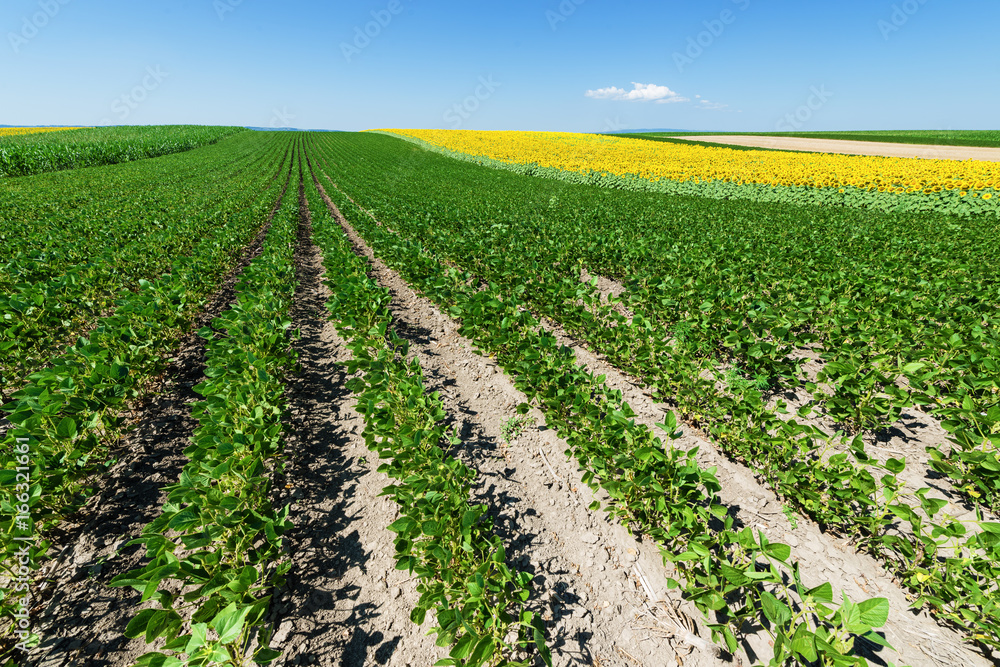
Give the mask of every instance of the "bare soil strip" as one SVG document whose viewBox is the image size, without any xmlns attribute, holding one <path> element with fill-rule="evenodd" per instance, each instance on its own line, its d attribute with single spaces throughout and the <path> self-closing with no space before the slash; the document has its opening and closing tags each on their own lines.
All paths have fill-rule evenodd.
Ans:
<svg viewBox="0 0 1000 667">
<path fill-rule="evenodd" d="M 200 399 L 191 388 L 204 379 L 204 344 L 196 339 L 186 343 L 161 392 L 144 410 L 144 415 L 122 447 L 119 463 L 107 473 L 100 490 L 80 513 L 79 524 L 64 526 L 64 531 L 54 541 L 60 554 L 40 571 L 38 593 L 45 606 L 35 611 L 38 632 L 44 637 L 39 647 L 30 653 L 26 664 L 52 667 L 85 663 L 94 666 L 131 664 L 147 650 L 144 640 L 128 640 L 122 633 L 139 606 L 140 594 L 130 588 L 112 588 L 107 585 L 116 576 L 141 566 L 146 551 L 140 546 L 124 547 L 127 542 L 140 536 L 142 529 L 157 516 L 165 498 L 162 488 L 177 481 L 186 460 L 182 453 L 197 422 L 190 415 L 190 405 Z"/>
<path fill-rule="evenodd" d="M 793 529 L 781 502 L 771 490 L 758 483 L 761 493 L 754 493 L 743 484 L 734 491 L 724 479 L 733 474 L 762 483 L 761 477 L 744 467 L 729 460 L 709 442 L 709 437 L 688 425 L 688 435 L 681 443 L 690 439 L 701 447 L 699 461 L 704 466 L 717 466 L 723 487 L 722 499 L 739 508 L 743 523 L 764 530 L 769 539 L 809 549 L 798 556 L 813 558 L 811 551 L 816 552 L 824 576 L 837 586 L 841 566 L 834 551 L 821 551 L 824 542 L 849 555 L 854 553 L 851 545 L 822 532 L 810 520 L 800 517 L 796 521 L 804 530 Z M 933 490 L 928 496 L 948 500 L 947 511 L 964 521 L 974 521 L 975 512 L 966 508 L 949 481 L 925 467 L 929 459 L 925 447 L 938 447 L 947 442 L 948 435 L 937 419 L 915 408 L 903 412 L 900 421 L 878 434 L 864 434 L 866 447 L 874 458 L 906 457 L 908 467 L 898 478 L 912 491 L 927 485 Z M 896 624 L 925 640 L 928 633 L 935 636 L 934 642 L 922 641 L 907 641 L 939 664 L 991 664 L 975 647 L 963 643 L 959 634 L 941 626 L 925 612 L 918 614 L 927 627 L 916 624 L 912 613 L 900 614 L 906 595 L 894 597 L 885 594 L 887 584 L 894 589 L 899 586 L 894 577 L 888 574 L 877 560 L 865 555 L 854 554 L 856 559 L 846 573 L 853 578 L 860 572 L 862 581 L 875 580 L 879 596 L 889 597 L 895 613 L 890 618 L 890 625 Z M 620 372 L 602 356 L 591 351 L 586 344 L 570 336 L 556 323 L 546 322 L 562 342 L 575 348 L 578 359 L 595 373 L 607 375 L 609 385 L 622 391 L 629 402 L 648 425 L 662 420 L 660 414 L 671 407 L 652 401 L 653 390 L 640 381 Z M 588 275 L 580 280 L 596 277 L 602 298 L 621 295 L 626 289 L 617 280 Z M 811 399 L 805 392 L 798 390 L 779 394 L 788 402 L 793 416 L 796 409 Z M 855 600 L 876 595 L 871 586 L 862 585 L 855 577 L 856 587 L 845 586 L 844 590 Z M 836 426 L 830 419 L 821 416 L 798 420 L 818 426 L 831 433 L 836 432 Z M 817 354 L 804 355 L 812 359 L 804 369 L 813 382 L 823 363 Z M 887 636 L 911 665 L 919 664 L 894 642 L 887 626 Z M 941 647 L 935 628 L 944 633 L 951 646 Z M 949 656 L 962 660 L 955 663 L 946 662 Z"/>
<path fill-rule="evenodd" d="M 401 335 L 408 337 L 428 376 L 430 387 L 440 390 L 448 412 L 468 415 L 457 423 L 464 437 L 463 454 L 486 480 L 486 498 L 498 513 L 498 525 L 510 527 L 504 537 L 517 564 L 534 572 L 543 598 L 572 620 L 554 614 L 547 616 L 559 664 L 670 664 L 681 653 L 679 664 L 715 664 L 718 660 L 701 650 L 685 656 L 691 645 L 678 640 L 686 623 L 701 616 L 667 589 L 666 580 L 672 573 L 663 566 L 656 546 L 635 541 L 623 528 L 586 509 L 592 498 L 575 463 L 559 455 L 567 445 L 544 427 L 541 413 L 534 411 L 535 424 L 505 450 L 502 446 L 503 423 L 514 415 L 513 407 L 525 398 L 495 363 L 473 352 L 471 342 L 456 334 L 457 324 L 412 290 L 400 276 L 379 261 L 334 207 L 335 214 L 354 244 L 373 264 L 373 276 L 393 293 L 392 309 Z M 883 634 L 901 655 L 873 647 L 869 657 L 874 664 L 892 661 L 919 667 L 939 665 L 990 665 L 989 661 L 924 612 L 909 612 L 906 594 L 873 558 L 857 553 L 851 545 L 821 532 L 817 526 L 802 518 L 794 527 L 783 512 L 780 500 L 744 467 L 729 461 L 702 437 L 689 431 L 676 445 L 685 448 L 700 446 L 699 463 L 705 467 L 717 467 L 723 501 L 736 509 L 743 524 L 760 529 L 773 541 L 789 544 L 801 562 L 804 582 L 810 587 L 828 580 L 856 601 L 881 596 L 889 599 L 893 612 Z M 623 393 L 643 424 L 654 428 L 669 408 L 652 400 L 647 390 L 553 326 L 562 343 L 575 347 L 578 360 Z M 678 611 L 679 623 L 658 612 L 658 618 L 643 617 L 645 595 L 631 564 L 637 562 L 654 594 Z M 769 640 L 762 628 L 751 629 L 744 646 L 751 660 L 770 657 Z M 655 629 L 666 626 L 673 630 L 666 644 L 658 644 Z M 502 462 L 489 450 L 500 446 Z"/>
<path fill-rule="evenodd" d="M 149 650 L 143 639 L 129 640 L 124 635 L 125 626 L 139 609 L 140 594 L 130 588 L 112 588 L 108 584 L 114 577 L 141 566 L 146 551 L 140 546 L 124 546 L 131 540 L 139 537 L 143 528 L 157 517 L 165 497 L 162 488 L 177 481 L 187 459 L 182 454 L 197 423 L 191 416 L 191 404 L 201 399 L 192 389 L 205 379 L 205 341 L 193 332 L 184 339 L 174 361 L 165 372 L 161 385 L 153 390 L 151 399 L 133 409 L 133 429 L 117 449 L 118 463 L 93 482 L 98 489 L 77 515 L 64 522 L 49 536 L 55 556 L 44 565 L 36 577 L 35 607 L 32 611 L 36 631 L 43 637 L 39 646 L 30 652 L 24 664 L 54 667 L 82 664 L 121 667 L 131 664 Z M 207 325 L 235 301 L 237 281 L 245 268 L 258 255 L 280 202 L 280 197 L 265 225 L 218 289 L 194 326 L 194 331 Z"/>
<path fill-rule="evenodd" d="M 699 446 L 698 462 L 704 468 L 717 467 L 717 477 L 722 487 L 720 497 L 723 503 L 738 510 L 737 515 L 742 524 L 762 531 L 771 541 L 787 544 L 793 548 L 793 558 L 799 559 L 805 586 L 815 586 L 826 580 L 833 584 L 836 598 L 843 591 L 855 602 L 872 597 L 886 597 L 892 609 L 888 622 L 883 629 L 885 638 L 899 651 L 898 657 L 885 650 L 866 655 L 874 665 L 881 660 L 915 667 L 941 665 L 985 666 L 993 664 L 973 647 L 963 642 L 961 635 L 939 623 L 924 611 L 910 612 L 906 593 L 873 557 L 857 552 L 849 542 L 822 532 L 815 523 L 800 517 L 792 524 L 785 512 L 780 499 L 749 469 L 728 459 L 709 442 L 705 436 L 687 427 L 684 436 L 673 444 L 684 449 Z M 577 359 L 596 374 L 606 375 L 608 386 L 621 391 L 638 416 L 635 420 L 653 428 L 670 408 L 652 399 L 648 388 L 622 373 L 578 341 L 568 336 L 555 323 L 548 324 L 562 344 L 574 347 Z M 766 655 L 766 635 L 759 633 L 749 641 L 750 658 Z"/>
<path fill-rule="evenodd" d="M 418 597 L 407 573 L 395 570 L 393 534 L 386 528 L 399 516 L 393 501 L 378 495 L 391 481 L 377 470 L 380 461 L 367 450 L 362 436 L 364 420 L 354 409 L 355 401 L 345 385 L 348 377 L 342 365 L 352 357 L 327 316 L 325 303 L 331 294 L 321 278 L 324 272 L 321 253 L 312 242 L 307 209 L 302 209 L 296 260 L 299 284 L 292 313 L 294 326 L 302 332 L 295 345 L 302 369 L 289 388 L 292 425 L 286 452 L 290 453 L 284 476 L 276 479 L 277 504 L 292 503 L 290 519 L 296 526 L 286 535 L 292 567 L 285 586 L 276 591 L 270 619 L 277 629 L 271 645 L 284 653 L 274 665 L 427 665 L 446 655 L 408 616 Z"/>
<path fill-rule="evenodd" d="M 471 341 L 457 334 L 457 324 L 427 299 L 417 295 L 398 274 L 381 263 L 327 199 L 358 253 L 372 263 L 371 276 L 394 296 L 390 307 L 397 333 L 409 341 L 411 354 L 419 358 L 429 390 L 438 392 L 464 443 L 454 454 L 481 473 L 476 500 L 490 505 L 497 532 L 507 545 L 508 563 L 535 574 L 535 609 L 545 616 L 555 665 L 656 666 L 682 664 L 695 667 L 726 664 L 712 653 L 694 649 L 691 642 L 704 643 L 696 637 L 686 637 L 693 607 L 679 613 L 649 600 L 636 573 L 653 574 L 664 569 L 656 548 L 638 543 L 624 528 L 587 509 L 592 499 L 589 488 L 580 483 L 580 472 L 562 454 L 567 445 L 543 426 L 538 411 L 512 442 L 505 442 L 505 424 L 516 415 L 514 407 L 527 399 L 493 361 L 474 352 Z M 666 584 L 662 576 L 654 584 L 665 599 Z M 675 607 L 682 604 L 675 594 L 671 604 Z"/>
<path fill-rule="evenodd" d="M 787 137 L 747 136 L 742 135 L 726 136 L 679 136 L 670 138 L 684 140 L 725 144 L 783 150 L 892 157 L 961 160 L 1000 161 L 1000 148 L 951 146 L 918 145 L 876 142 Z"/>
</svg>

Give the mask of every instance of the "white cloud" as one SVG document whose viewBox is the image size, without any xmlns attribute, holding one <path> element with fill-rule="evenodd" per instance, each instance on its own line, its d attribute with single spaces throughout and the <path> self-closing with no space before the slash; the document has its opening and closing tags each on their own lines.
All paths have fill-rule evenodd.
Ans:
<svg viewBox="0 0 1000 667">
<path fill-rule="evenodd" d="M 712 102 L 705 99 L 700 100 L 701 103 L 698 108 L 708 110 L 719 110 L 727 108 L 729 105 L 721 103 Z"/>
<path fill-rule="evenodd" d="M 625 90 L 614 87 L 586 91 L 585 96 L 588 97 L 598 99 L 623 99 L 626 92 Z"/>
<path fill-rule="evenodd" d="M 633 89 L 629 91 L 613 86 L 612 87 L 586 91 L 585 96 L 590 98 L 626 101 L 651 101 L 658 103 L 686 102 L 691 100 L 677 94 L 666 86 L 633 82 Z"/>
</svg>

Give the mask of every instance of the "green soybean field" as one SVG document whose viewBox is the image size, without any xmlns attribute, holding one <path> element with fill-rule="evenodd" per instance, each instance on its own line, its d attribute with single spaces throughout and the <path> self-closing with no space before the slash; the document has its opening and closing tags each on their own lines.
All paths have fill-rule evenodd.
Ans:
<svg viewBox="0 0 1000 667">
<path fill-rule="evenodd" d="M 663 665 L 935 666 L 996 664 L 1000 650 L 1000 232 L 996 215 L 884 210 L 631 190 L 492 168 L 381 133 L 252 132 L 235 127 L 72 129 L 0 139 L 0 553 L 0 654 L 5 665 L 199 666 L 300 665 L 610 666 Z M 954 135 L 953 144 L 994 145 L 995 136 Z M 890 139 L 921 143 L 936 137 L 910 132 Z"/>
</svg>

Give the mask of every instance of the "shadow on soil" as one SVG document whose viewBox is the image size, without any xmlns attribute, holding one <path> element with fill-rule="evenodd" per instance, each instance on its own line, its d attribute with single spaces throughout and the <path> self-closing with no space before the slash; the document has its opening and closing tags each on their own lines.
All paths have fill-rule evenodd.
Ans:
<svg viewBox="0 0 1000 667">
<path fill-rule="evenodd" d="M 367 630 L 380 615 L 377 605 L 358 602 L 362 588 L 350 583 L 336 583 L 355 566 L 364 573 L 371 554 L 364 546 L 359 529 L 363 516 L 348 509 L 357 503 L 359 480 L 364 474 L 347 451 L 355 436 L 337 414 L 351 400 L 345 369 L 334 360 L 335 345 L 322 337 L 327 310 L 322 296 L 320 279 L 323 269 L 314 246 L 309 243 L 309 226 L 300 227 L 300 253 L 296 258 L 300 286 L 293 312 L 293 325 L 302 332 L 296 344 L 301 369 L 289 392 L 294 422 L 286 449 L 289 459 L 284 475 L 276 477 L 277 502 L 296 502 L 290 517 L 296 526 L 284 537 L 289 546 L 292 567 L 285 586 L 276 593 L 270 620 L 274 625 L 293 628 L 287 640 L 271 645 L 286 650 L 280 661 L 287 665 L 330 664 L 330 656 L 340 656 L 339 664 L 348 667 L 388 663 L 401 638 Z M 323 622 L 316 619 L 333 617 L 339 611 L 337 622 Z"/>
</svg>

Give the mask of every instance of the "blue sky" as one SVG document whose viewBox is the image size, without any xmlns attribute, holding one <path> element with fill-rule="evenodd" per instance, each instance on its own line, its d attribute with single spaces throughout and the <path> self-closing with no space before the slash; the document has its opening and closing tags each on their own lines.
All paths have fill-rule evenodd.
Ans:
<svg viewBox="0 0 1000 667">
<path fill-rule="evenodd" d="M 312 0 L 3 0 L 0 11 L 0 124 L 224 124 L 357 130 L 384 127 L 598 131 L 644 128 L 676 128 L 700 130 L 997 129 L 1000 5 L 996 0 L 844 0 L 829 2 L 770 0 L 713 0 L 698 3 L 619 0 L 476 1 L 378 0 L 323 2 Z"/>
</svg>

